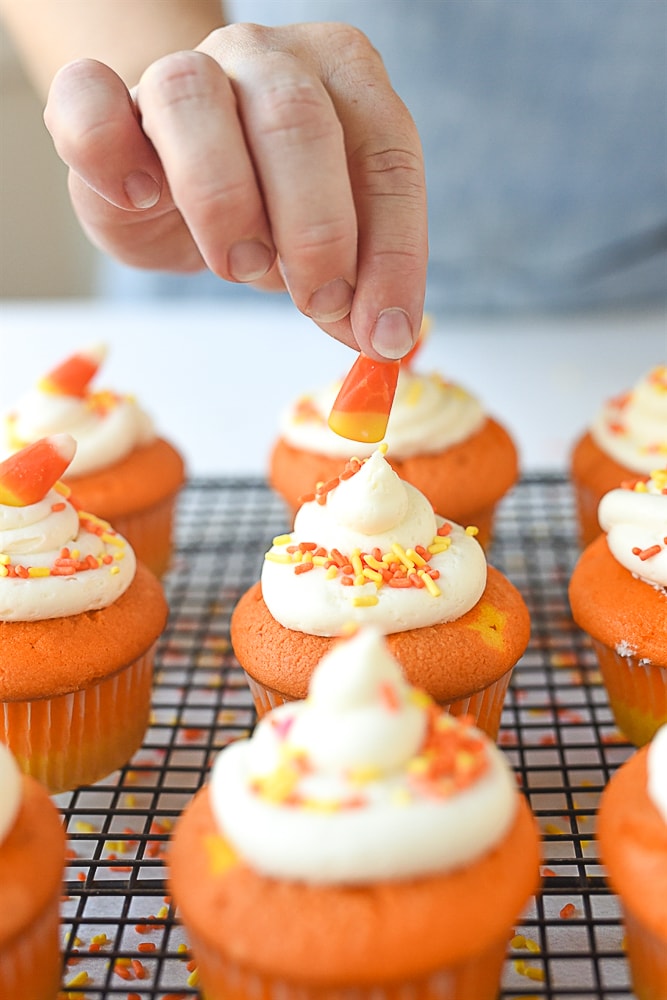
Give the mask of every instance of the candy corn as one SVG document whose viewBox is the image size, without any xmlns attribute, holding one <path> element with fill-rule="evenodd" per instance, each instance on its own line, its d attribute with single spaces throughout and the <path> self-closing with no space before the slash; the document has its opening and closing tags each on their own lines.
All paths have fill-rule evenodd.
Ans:
<svg viewBox="0 0 667 1000">
<path fill-rule="evenodd" d="M 16 507 L 27 506 L 42 499 L 70 464 L 76 450 L 76 442 L 70 435 L 62 433 L 40 439 L 10 456 L 0 464 L 0 504 Z"/>
<path fill-rule="evenodd" d="M 106 354 L 106 349 L 104 345 L 97 345 L 72 355 L 40 380 L 37 387 L 43 391 L 59 395 L 83 397 L 89 383 L 98 370 Z"/>
<path fill-rule="evenodd" d="M 361 353 L 343 382 L 328 419 L 329 427 L 340 436 L 359 442 L 380 442 L 384 437 L 396 387 L 400 365 L 399 361 L 378 362 Z"/>
</svg>

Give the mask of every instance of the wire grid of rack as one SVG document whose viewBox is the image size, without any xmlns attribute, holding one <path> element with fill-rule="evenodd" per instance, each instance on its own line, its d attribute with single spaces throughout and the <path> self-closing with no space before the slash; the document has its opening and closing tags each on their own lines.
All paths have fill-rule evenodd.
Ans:
<svg viewBox="0 0 667 1000">
<path fill-rule="evenodd" d="M 141 748 L 127 766 L 98 784 L 56 797 L 70 838 L 62 921 L 65 956 L 63 995 L 68 1000 L 172 1000 L 197 996 L 197 973 L 187 949 L 187 937 L 169 901 L 164 858 L 170 832 L 184 806 L 205 781 L 214 755 L 229 742 L 250 733 L 256 719 L 250 695 L 229 643 L 229 618 L 237 598 L 257 579 L 269 540 L 289 528 L 285 506 L 262 481 L 246 480 L 195 480 L 185 488 L 178 507 L 175 560 L 164 582 L 171 609 L 169 624 L 158 645 L 151 726 Z M 602 787 L 633 750 L 617 733 L 589 642 L 570 620 L 566 586 L 577 556 L 571 488 L 562 477 L 536 476 L 524 478 L 500 504 L 490 562 L 504 572 L 523 593 L 532 617 L 532 641 L 514 672 L 498 739 L 531 803 L 543 834 L 543 889 L 530 903 L 508 951 L 500 997 L 594 1000 L 632 1000 L 618 901 L 606 884 L 594 837 L 595 814 Z"/>
</svg>

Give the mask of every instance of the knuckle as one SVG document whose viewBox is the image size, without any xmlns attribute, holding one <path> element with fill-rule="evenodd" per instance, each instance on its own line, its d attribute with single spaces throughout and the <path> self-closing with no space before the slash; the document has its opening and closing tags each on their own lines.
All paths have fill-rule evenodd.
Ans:
<svg viewBox="0 0 667 1000">
<path fill-rule="evenodd" d="M 406 146 L 382 146 L 381 148 L 360 150 L 355 158 L 360 167 L 366 191 L 369 196 L 396 196 L 421 198 L 424 187 L 423 163 L 419 154 Z"/>
<path fill-rule="evenodd" d="M 264 136 L 281 135 L 286 138 L 297 135 L 301 139 L 306 138 L 310 140 L 332 137 L 340 132 L 340 126 L 335 117 L 331 114 L 323 88 L 316 80 L 307 76 L 284 75 L 267 83 L 263 91 L 260 103 L 260 115 L 259 128 Z"/>
<path fill-rule="evenodd" d="M 183 51 L 170 54 L 159 59 L 150 66 L 141 77 L 137 91 L 138 100 L 143 109 L 147 96 L 152 103 L 160 107 L 172 107 L 182 104 L 194 103 L 209 99 L 218 89 L 222 75 L 218 70 L 213 59 L 202 53 L 193 51 Z"/>
<path fill-rule="evenodd" d="M 349 228 L 342 217 L 322 221 L 316 224 L 312 223 L 302 229 L 294 238 L 293 249 L 293 254 L 304 260 L 308 260 L 325 256 L 334 256 L 340 251 L 341 253 L 347 250 L 350 239 Z"/>
</svg>

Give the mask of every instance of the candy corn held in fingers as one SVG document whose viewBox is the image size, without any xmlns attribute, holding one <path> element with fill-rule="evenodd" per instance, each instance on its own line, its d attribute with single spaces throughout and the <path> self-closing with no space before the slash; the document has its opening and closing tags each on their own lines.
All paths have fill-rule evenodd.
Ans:
<svg viewBox="0 0 667 1000">
<path fill-rule="evenodd" d="M 63 433 L 42 438 L 10 456 L 0 464 L 0 504 L 16 507 L 28 506 L 41 500 L 69 466 L 76 450 L 76 441 L 68 434 Z"/>
<path fill-rule="evenodd" d="M 340 436 L 359 442 L 380 442 L 384 437 L 395 393 L 400 365 L 399 361 L 376 361 L 361 353 L 343 382 L 328 419 L 328 426 Z"/>
<path fill-rule="evenodd" d="M 81 397 L 85 395 L 89 383 L 98 370 L 106 354 L 106 347 L 102 345 L 96 345 L 72 355 L 39 380 L 38 386 L 42 391 L 62 395 Z"/>
</svg>

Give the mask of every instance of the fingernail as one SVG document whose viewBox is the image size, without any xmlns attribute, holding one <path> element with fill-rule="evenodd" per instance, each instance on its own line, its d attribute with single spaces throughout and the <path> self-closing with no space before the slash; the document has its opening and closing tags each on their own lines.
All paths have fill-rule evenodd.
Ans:
<svg viewBox="0 0 667 1000">
<path fill-rule="evenodd" d="M 353 296 L 353 290 L 349 283 L 342 277 L 331 281 L 315 290 L 312 295 L 305 310 L 306 314 L 318 322 L 336 322 L 349 314 L 351 308 Z"/>
<path fill-rule="evenodd" d="M 371 336 L 371 344 L 377 353 L 390 360 L 398 360 L 408 353 L 413 345 L 413 337 L 409 317 L 404 310 L 397 308 L 390 308 L 380 312 Z"/>
<path fill-rule="evenodd" d="M 127 196 L 134 207 L 138 209 L 147 209 L 153 207 L 158 201 L 160 197 L 160 187 L 156 180 L 147 173 L 140 171 L 135 171 L 126 177 L 124 184 L 124 189 Z"/>
<path fill-rule="evenodd" d="M 274 258 L 274 253 L 269 247 L 257 240 L 239 241 L 231 247 L 228 256 L 228 266 L 231 277 L 240 282 L 249 282 L 263 277 L 271 268 Z"/>
</svg>

